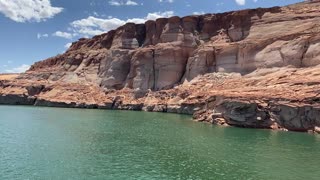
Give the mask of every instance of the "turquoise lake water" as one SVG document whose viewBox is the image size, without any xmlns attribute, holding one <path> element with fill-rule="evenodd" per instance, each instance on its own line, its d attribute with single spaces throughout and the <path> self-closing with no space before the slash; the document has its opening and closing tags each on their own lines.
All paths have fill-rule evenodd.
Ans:
<svg viewBox="0 0 320 180">
<path fill-rule="evenodd" d="M 216 126 L 191 121 L 191 116 L 157 113 L 97 110 L 50 108 L 15 106 L 0 106 L 0 179 L 73 179 L 77 180 L 84 179 L 202 179 L 252 179 L 256 180 L 271 179 L 320 179 L 320 136 L 301 133 L 281 132 L 266 130 L 246 129 Z"/>
</svg>

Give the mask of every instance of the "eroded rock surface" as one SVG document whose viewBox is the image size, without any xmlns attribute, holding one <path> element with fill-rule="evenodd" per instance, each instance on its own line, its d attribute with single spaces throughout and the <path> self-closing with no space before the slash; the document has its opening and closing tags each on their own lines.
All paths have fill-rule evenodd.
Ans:
<svg viewBox="0 0 320 180">
<path fill-rule="evenodd" d="M 162 18 L 155 21 L 149 21 L 144 24 L 138 24 L 129 23 L 107 33 L 88 39 L 83 38 L 73 44 L 66 53 L 34 64 L 28 72 L 51 72 L 52 75 L 48 77 L 49 80 L 56 81 L 62 80 L 73 83 L 86 82 L 97 84 L 105 88 L 118 90 L 127 87 L 135 89 L 145 89 L 158 90 L 167 89 L 185 81 L 189 81 L 199 75 L 215 72 L 235 72 L 246 74 L 260 68 L 293 66 L 297 68 L 315 66 L 319 64 L 320 52 L 320 20 L 319 11 L 320 5 L 318 1 L 301 3 L 284 7 L 262 8 L 237 11 L 218 14 L 208 14 L 197 16 Z M 146 65 L 145 71 L 141 69 Z"/>
<path fill-rule="evenodd" d="M 63 54 L 35 63 L 27 73 L 11 79 L 0 78 L 0 104 L 29 104 L 46 106 L 139 110 L 191 114 L 200 121 L 207 121 L 211 123 L 245 127 L 281 129 L 300 131 L 319 131 L 320 58 L 320 1 L 312 1 L 281 7 L 252 9 L 216 14 L 208 14 L 196 16 L 162 18 L 142 24 L 129 23 L 106 33 L 89 39 L 83 38 L 76 42 Z"/>
</svg>

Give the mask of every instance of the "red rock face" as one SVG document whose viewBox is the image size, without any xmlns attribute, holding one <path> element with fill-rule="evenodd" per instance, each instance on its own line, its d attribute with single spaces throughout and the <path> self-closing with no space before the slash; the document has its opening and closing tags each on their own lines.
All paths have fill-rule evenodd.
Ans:
<svg viewBox="0 0 320 180">
<path fill-rule="evenodd" d="M 320 132 L 320 75 L 319 71 L 320 57 L 320 1 L 311 1 L 283 7 L 247 10 L 217 14 L 209 14 L 198 16 L 163 18 L 137 25 L 130 23 L 104 34 L 88 39 L 81 39 L 73 44 L 66 53 L 35 63 L 27 73 L 11 79 L 0 74 L 0 104 L 18 104 L 46 106 L 136 110 L 193 114 L 196 120 L 210 122 L 216 124 L 244 127 Z"/>
<path fill-rule="evenodd" d="M 199 75 L 215 72 L 240 73 L 244 75 L 260 68 L 268 68 L 289 66 L 300 67 L 308 67 L 320 64 L 320 33 L 320 2 L 315 2 L 306 2 L 285 7 L 263 8 L 230 12 L 219 14 L 209 14 L 197 16 L 162 18 L 152 21 L 148 21 L 144 24 L 137 24 L 129 23 L 117 29 L 89 39 L 83 38 L 73 43 L 66 53 L 35 63 L 28 72 L 50 72 L 48 79 L 57 81 L 62 80 L 66 82 L 80 82 L 84 81 L 95 84 L 108 89 L 121 89 L 125 87 L 134 89 L 147 90 L 159 90 L 171 88 L 185 81 L 191 80 Z"/>
<path fill-rule="evenodd" d="M 34 64 L 27 73 L 13 76 L 0 75 L 0 104 L 18 104 L 42 106 L 137 110 L 193 114 L 196 120 L 217 124 L 243 127 L 320 132 L 320 69 L 320 1 L 311 1 L 284 7 L 247 10 L 217 14 L 209 14 L 198 16 L 163 18 L 137 25 L 130 23 L 104 34 L 88 39 L 83 38 L 73 44 L 65 53 Z"/>
</svg>

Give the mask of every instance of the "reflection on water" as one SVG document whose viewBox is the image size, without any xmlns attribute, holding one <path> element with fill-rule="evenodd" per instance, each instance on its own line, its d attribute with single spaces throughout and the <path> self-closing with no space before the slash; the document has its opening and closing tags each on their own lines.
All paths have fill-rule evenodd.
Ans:
<svg viewBox="0 0 320 180">
<path fill-rule="evenodd" d="M 181 115 L 157 113 L 93 110 L 48 108 L 5 106 L 0 106 L 0 179 L 318 179 L 320 172 L 317 167 L 320 155 L 320 136 L 298 133 L 248 129 L 219 127 L 190 121 L 190 117 Z"/>
</svg>

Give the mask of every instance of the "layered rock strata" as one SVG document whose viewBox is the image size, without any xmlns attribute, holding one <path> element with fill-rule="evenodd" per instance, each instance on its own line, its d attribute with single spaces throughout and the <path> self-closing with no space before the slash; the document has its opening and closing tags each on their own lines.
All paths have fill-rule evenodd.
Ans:
<svg viewBox="0 0 320 180">
<path fill-rule="evenodd" d="M 281 7 L 252 9 L 218 14 L 208 14 L 196 16 L 162 18 L 142 24 L 129 23 L 116 29 L 90 39 L 83 38 L 73 44 L 65 53 L 34 64 L 28 72 L 14 79 L 0 81 L 0 104 L 31 104 L 41 106 L 76 107 L 137 110 L 193 114 L 197 120 L 242 127 L 284 129 L 298 131 L 318 131 L 320 126 L 319 119 L 319 90 L 320 74 L 318 73 L 320 61 L 320 1 L 312 1 Z"/>
</svg>

